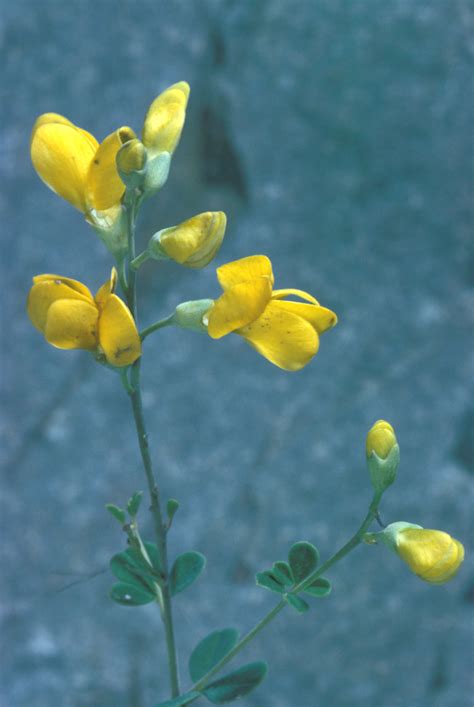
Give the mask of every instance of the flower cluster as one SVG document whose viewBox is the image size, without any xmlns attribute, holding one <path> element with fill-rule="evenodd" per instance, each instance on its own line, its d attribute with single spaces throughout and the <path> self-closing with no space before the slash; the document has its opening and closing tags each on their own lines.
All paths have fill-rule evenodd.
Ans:
<svg viewBox="0 0 474 707">
<path fill-rule="evenodd" d="M 159 230 L 150 238 L 146 250 L 135 258 L 130 251 L 126 213 L 143 198 L 161 188 L 167 179 L 171 157 L 180 141 L 190 89 L 186 82 L 179 82 L 169 87 L 154 100 L 146 113 L 141 141 L 131 127 L 121 127 L 110 134 L 100 143 L 89 133 L 59 114 L 47 113 L 36 119 L 31 136 L 31 156 L 34 167 L 43 181 L 54 191 L 82 212 L 115 257 L 119 266 L 136 270 L 148 259 L 167 259 L 189 268 L 204 268 L 217 254 L 223 241 L 226 227 L 226 215 L 222 212 L 203 212 L 177 225 Z M 318 351 L 320 335 L 337 323 L 337 317 L 332 311 L 321 306 L 312 295 L 297 289 L 274 290 L 271 261 L 265 256 L 255 255 L 216 268 L 218 279 L 224 291 L 216 300 L 199 300 L 206 303 L 204 308 L 193 302 L 178 304 L 173 323 L 183 327 L 207 332 L 212 339 L 219 339 L 232 332 L 241 336 L 265 358 L 282 369 L 293 371 L 303 368 Z M 62 348 L 82 348 L 104 356 L 109 364 L 119 367 L 131 365 L 141 353 L 140 339 L 132 314 L 125 303 L 114 294 L 116 275 L 104 305 L 97 294 L 94 299 L 88 289 L 73 279 L 51 275 L 41 275 L 35 278 L 28 304 L 29 317 L 50 344 Z M 295 297 L 304 301 L 292 301 L 288 297 Z"/>
</svg>

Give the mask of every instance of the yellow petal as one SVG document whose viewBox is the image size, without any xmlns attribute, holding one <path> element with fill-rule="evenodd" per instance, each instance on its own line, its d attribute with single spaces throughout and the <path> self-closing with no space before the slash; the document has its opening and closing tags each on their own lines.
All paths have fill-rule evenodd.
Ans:
<svg viewBox="0 0 474 707">
<path fill-rule="evenodd" d="M 129 366 L 141 355 L 141 341 L 133 317 L 124 302 L 114 294 L 110 294 L 101 313 L 99 321 L 99 342 L 108 362 L 117 367 Z"/>
<path fill-rule="evenodd" d="M 272 294 L 272 299 L 278 300 L 292 295 L 296 296 L 313 304 L 318 305 L 319 303 L 313 296 L 306 292 L 298 289 L 291 288 L 282 289 L 274 290 Z"/>
<path fill-rule="evenodd" d="M 407 528 L 399 533 L 397 540 L 397 551 L 413 572 L 426 581 L 439 584 L 446 582 L 456 574 L 464 558 L 464 550 L 463 545 L 443 531 L 424 529 Z"/>
<path fill-rule="evenodd" d="M 186 82 L 180 82 L 171 86 L 158 96 L 150 106 L 146 115 L 143 128 L 143 142 L 145 146 L 153 151 L 165 151 L 172 153 L 176 147 L 180 138 L 185 119 L 185 113 L 190 89 Z"/>
<path fill-rule="evenodd" d="M 115 267 L 112 267 L 110 278 L 100 287 L 95 296 L 95 301 L 99 309 L 103 309 L 109 296 L 115 291 L 117 280 L 118 275 L 117 271 Z"/>
<path fill-rule="evenodd" d="M 122 127 L 106 137 L 97 150 L 91 161 L 87 175 L 86 194 L 87 206 L 102 212 L 119 202 L 125 190 L 125 186 L 118 174 L 116 163 L 116 156 L 121 146 L 136 136 L 133 130 L 127 127 Z"/>
<path fill-rule="evenodd" d="M 168 256 L 180 264 L 193 268 L 205 267 L 214 257 L 222 244 L 226 226 L 226 215 L 222 212 L 206 212 L 197 215 L 175 227 L 164 230 L 161 234 L 159 241 L 161 247 Z"/>
<path fill-rule="evenodd" d="M 301 317 L 314 327 L 318 334 L 321 334 L 334 326 L 337 322 L 337 317 L 335 313 L 330 310 L 318 305 L 308 304 L 283 300 L 274 300 L 272 294 L 272 303 L 280 309 L 294 314 Z"/>
<path fill-rule="evenodd" d="M 297 371 L 306 365 L 316 353 L 319 347 L 319 336 L 313 327 L 304 319 L 279 307 L 277 302 L 270 301 L 263 314 L 255 321 L 235 332 L 242 336 L 262 355 L 278 367 L 290 371 Z"/>
<path fill-rule="evenodd" d="M 226 264 L 216 269 L 217 276 L 222 289 L 226 290 L 238 284 L 246 282 L 259 277 L 267 277 L 270 281 L 272 286 L 274 281 L 271 262 L 267 256 L 259 255 L 249 256 Z"/>
<path fill-rule="evenodd" d="M 77 281 L 52 275 L 42 275 L 34 278 L 34 284 L 29 293 L 27 304 L 27 312 L 34 326 L 41 331 L 45 331 L 46 322 L 49 309 L 53 303 L 59 300 L 75 300 L 84 302 L 93 305 L 92 295 L 86 287 Z"/>
<path fill-rule="evenodd" d="M 76 126 L 65 117 L 55 113 L 45 113 L 38 117 L 33 127 L 32 132 L 31 140 L 33 140 L 36 130 L 42 125 L 50 123 L 58 123 L 70 126 L 76 129 L 86 137 L 95 152 L 99 145 L 95 137 L 86 131 Z"/>
<path fill-rule="evenodd" d="M 33 129 L 31 144 L 31 159 L 36 170 L 41 179 L 54 191 L 84 213 L 86 209 L 85 196 L 85 188 L 87 173 L 95 151 L 88 133 L 77 128 L 60 116 L 63 122 L 43 122 L 44 115 L 37 120 Z M 49 116 L 56 114 L 45 114 Z"/>
<path fill-rule="evenodd" d="M 44 334 L 47 341 L 58 348 L 65 349 L 84 349 L 94 351 L 97 347 L 97 325 L 99 313 L 97 307 L 83 300 L 69 299 L 61 299 L 52 303 L 47 312 L 46 323 Z"/>
<path fill-rule="evenodd" d="M 208 320 L 208 334 L 215 339 L 220 338 L 231 332 L 252 322 L 260 316 L 269 302 L 271 295 L 271 281 L 266 277 L 257 277 L 250 281 L 240 283 L 226 290 L 222 296 L 216 301 L 207 316 Z"/>
</svg>

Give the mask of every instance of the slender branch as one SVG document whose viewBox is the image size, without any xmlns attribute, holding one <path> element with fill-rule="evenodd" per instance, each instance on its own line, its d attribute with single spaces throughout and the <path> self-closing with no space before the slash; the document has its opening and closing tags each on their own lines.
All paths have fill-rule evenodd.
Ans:
<svg viewBox="0 0 474 707">
<path fill-rule="evenodd" d="M 317 578 L 344 557 L 362 542 L 365 532 L 376 517 L 381 496 L 375 493 L 366 516 L 360 527 L 350 540 L 343 546 L 329 559 L 303 581 L 294 588 L 291 593 L 295 594 L 301 592 Z M 191 690 L 199 691 L 203 690 L 211 678 L 217 673 L 229 662 L 262 630 L 287 606 L 287 600 L 283 599 L 244 636 L 229 653 L 225 656 L 205 675 L 194 685 L 192 686 Z"/>
<path fill-rule="evenodd" d="M 177 697 L 180 692 L 175 640 L 174 635 L 168 568 L 166 536 L 166 530 L 161 509 L 159 489 L 154 476 L 144 417 L 140 382 L 141 358 L 135 361 L 131 368 L 129 385 L 127 389 L 131 401 L 139 445 L 151 501 L 150 509 L 153 517 L 159 557 L 163 573 L 162 594 L 162 609 L 161 614 L 164 626 L 168 658 L 168 664 L 171 687 L 171 697 Z M 142 197 L 131 193 L 126 201 L 128 221 L 128 232 L 129 260 L 135 258 L 135 222 L 137 210 Z M 136 284 L 136 271 L 129 267 L 126 294 L 127 302 L 133 317 L 137 321 Z M 122 378 L 125 386 L 126 381 Z"/>
<path fill-rule="evenodd" d="M 133 259 L 130 263 L 130 267 L 135 270 L 138 270 L 139 267 L 150 258 L 150 255 L 147 250 L 145 250 L 139 255 Z"/>
<path fill-rule="evenodd" d="M 140 336 L 142 342 L 147 336 L 155 331 L 165 327 L 173 324 L 174 314 L 160 320 L 147 327 L 141 331 Z"/>
</svg>

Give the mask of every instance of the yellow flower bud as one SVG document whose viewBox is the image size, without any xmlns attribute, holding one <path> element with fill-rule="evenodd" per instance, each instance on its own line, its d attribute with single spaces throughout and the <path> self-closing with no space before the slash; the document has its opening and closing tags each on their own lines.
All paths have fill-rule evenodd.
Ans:
<svg viewBox="0 0 474 707">
<path fill-rule="evenodd" d="M 174 227 L 164 229 L 155 234 L 150 241 L 148 248 L 149 255 L 156 259 L 169 258 L 184 266 L 192 268 L 201 268 L 206 266 L 214 257 L 218 251 L 223 241 L 226 225 L 226 215 L 222 212 L 206 212 L 197 215 L 186 221 Z"/>
<path fill-rule="evenodd" d="M 118 152 L 116 159 L 119 174 L 127 176 L 135 172 L 143 170 L 147 159 L 147 152 L 145 147 L 141 141 L 138 138 L 134 138 L 123 145 Z"/>
<path fill-rule="evenodd" d="M 387 422 L 383 420 L 379 420 L 373 425 L 368 434 L 366 440 L 367 463 L 373 487 L 377 492 L 382 493 L 394 482 L 398 468 L 400 457 L 399 448 L 393 427 Z"/>
<path fill-rule="evenodd" d="M 150 106 L 146 115 L 143 128 L 143 143 L 152 153 L 164 152 L 173 153 L 179 141 L 185 120 L 185 115 L 190 89 L 188 84 L 183 81 L 169 87 L 156 98 Z"/>
<path fill-rule="evenodd" d="M 402 522 L 390 524 L 380 535 L 385 543 L 401 557 L 415 574 L 425 581 L 435 584 L 442 584 L 452 579 L 458 571 L 464 559 L 464 548 L 462 544 L 444 531 L 427 529 L 415 525 Z"/>
<path fill-rule="evenodd" d="M 387 422 L 383 420 L 378 420 L 372 427 L 369 432 L 366 439 L 366 449 L 367 457 L 370 457 L 371 453 L 375 452 L 379 458 L 386 459 L 393 447 L 397 442 L 393 427 Z"/>
</svg>

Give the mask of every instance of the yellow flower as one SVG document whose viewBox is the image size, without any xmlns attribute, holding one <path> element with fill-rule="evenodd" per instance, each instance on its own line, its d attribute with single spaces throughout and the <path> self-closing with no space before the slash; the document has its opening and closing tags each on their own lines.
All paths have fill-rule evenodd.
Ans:
<svg viewBox="0 0 474 707">
<path fill-rule="evenodd" d="M 272 290 L 274 281 L 271 262 L 266 256 L 257 255 L 244 258 L 224 265 L 217 269 L 217 277 L 225 293 L 214 304 L 206 316 L 209 336 L 218 339 L 232 332 L 239 334 L 262 355 L 278 367 L 291 371 L 299 370 L 307 364 L 319 349 L 319 335 L 336 324 L 337 316 L 330 310 L 320 306 L 316 299 L 307 293 L 296 289 Z M 300 297 L 305 303 L 286 300 L 289 295 Z"/>
<path fill-rule="evenodd" d="M 151 257 L 159 259 L 167 257 L 186 267 L 195 268 L 205 267 L 215 256 L 221 245 L 224 237 L 226 225 L 226 215 L 222 212 L 203 212 L 176 226 L 161 230 L 152 237 L 148 246 L 148 251 Z"/>
<path fill-rule="evenodd" d="M 51 274 L 45 274 L 34 277 L 27 304 L 28 314 L 34 326 L 43 333 L 46 340 L 55 347 L 63 349 L 83 349 L 98 353 L 103 353 L 108 363 L 117 367 L 123 367 L 132 364 L 141 354 L 140 338 L 133 318 L 125 303 L 114 293 L 117 275 L 114 267 L 110 279 L 99 289 L 94 298 L 86 286 L 75 280 Z"/>
<path fill-rule="evenodd" d="M 373 451 L 380 459 L 386 459 L 394 446 L 397 442 L 393 427 L 387 422 L 383 420 L 378 420 L 369 431 L 366 440 L 366 453 L 369 458 Z"/>
<path fill-rule="evenodd" d="M 408 565 L 413 572 L 422 579 L 430 583 L 439 584 L 445 583 L 454 577 L 464 559 L 464 548 L 462 544 L 447 533 L 442 531 L 411 527 L 405 527 L 397 532 L 395 542 L 396 550 L 399 555 Z"/>
<path fill-rule="evenodd" d="M 116 166 L 116 154 L 123 144 L 136 137 L 132 129 L 128 127 L 122 127 L 107 136 L 100 145 L 91 134 L 76 126 L 66 118 L 53 112 L 39 116 L 34 125 L 31 140 L 31 159 L 40 178 L 54 191 L 86 215 L 94 210 L 99 212 L 118 207 L 125 188 L 118 174 Z"/>
<path fill-rule="evenodd" d="M 181 81 L 169 87 L 156 98 L 149 107 L 145 118 L 142 135 L 143 143 L 150 153 L 166 152 L 173 153 L 179 141 L 184 124 L 186 110 L 190 89 L 189 85 L 185 82 Z"/>
</svg>

